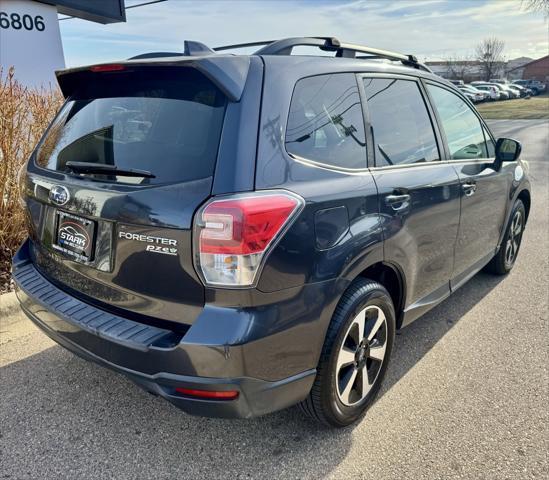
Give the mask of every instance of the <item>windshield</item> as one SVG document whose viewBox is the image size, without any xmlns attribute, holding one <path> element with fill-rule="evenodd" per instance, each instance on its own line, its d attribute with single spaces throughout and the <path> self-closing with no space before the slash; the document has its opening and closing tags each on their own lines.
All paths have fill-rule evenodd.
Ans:
<svg viewBox="0 0 549 480">
<path fill-rule="evenodd" d="M 226 101 L 224 96 L 212 83 L 196 70 L 182 67 L 149 67 L 138 70 L 95 75 L 67 101 L 45 136 L 37 152 L 36 162 L 39 166 L 52 170 L 71 172 L 67 162 L 75 162 L 105 165 L 121 170 L 139 170 L 151 172 L 151 178 L 139 177 L 100 172 L 86 175 L 103 181 L 146 184 L 162 183 L 194 180 L 211 176 L 215 166 Z"/>
</svg>

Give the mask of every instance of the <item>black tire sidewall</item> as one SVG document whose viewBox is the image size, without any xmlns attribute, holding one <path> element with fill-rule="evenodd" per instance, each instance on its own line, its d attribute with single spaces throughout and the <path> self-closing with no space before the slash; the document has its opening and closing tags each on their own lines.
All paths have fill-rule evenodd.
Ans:
<svg viewBox="0 0 549 480">
<path fill-rule="evenodd" d="M 322 389 L 322 400 L 324 408 L 331 418 L 331 423 L 335 423 L 340 426 L 344 426 L 354 422 L 364 415 L 369 407 L 373 402 L 380 388 L 388 366 L 392 350 L 395 334 L 395 314 L 391 299 L 387 291 L 380 285 L 375 283 L 366 286 L 364 294 L 359 296 L 352 301 L 348 302 L 343 301 L 333 320 L 339 322 L 339 330 L 332 342 L 330 355 L 327 364 L 327 374 L 324 379 L 325 382 Z M 366 397 L 358 405 L 348 406 L 343 404 L 339 399 L 336 388 L 336 365 L 338 354 L 348 329 L 350 325 L 358 313 L 367 306 L 377 306 L 384 312 L 387 322 L 387 344 L 385 356 L 382 366 L 372 388 Z"/>
<path fill-rule="evenodd" d="M 509 218 L 508 224 L 504 240 L 501 247 L 502 257 L 502 265 L 505 271 L 508 272 L 512 269 L 516 262 L 521 247 L 524 230 L 526 223 L 526 211 L 523 203 L 521 200 L 517 200 L 514 205 L 511 214 Z M 515 252 L 515 256 L 511 265 L 507 265 L 505 258 L 505 253 L 507 244 L 510 234 L 512 226 L 513 220 L 517 211 L 521 211 L 522 221 L 522 227 L 518 244 L 517 251 Z"/>
</svg>

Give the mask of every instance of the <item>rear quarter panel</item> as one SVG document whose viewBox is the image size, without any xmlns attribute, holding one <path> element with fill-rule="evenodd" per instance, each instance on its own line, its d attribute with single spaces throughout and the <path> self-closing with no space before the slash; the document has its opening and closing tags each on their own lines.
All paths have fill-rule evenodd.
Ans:
<svg viewBox="0 0 549 480">
<path fill-rule="evenodd" d="M 286 152 L 284 140 L 290 104 L 295 84 L 298 80 L 309 76 L 350 71 L 350 62 L 332 58 L 324 61 L 309 57 L 296 58 L 289 62 L 285 58 L 273 57 L 264 57 L 265 65 L 264 85 L 259 134 L 255 186 L 258 190 L 278 188 L 287 189 L 300 195 L 305 199 L 306 208 L 272 253 L 265 266 L 258 287 L 261 291 L 269 291 L 337 278 L 342 278 L 349 281 L 368 265 L 383 260 L 382 233 L 377 200 L 377 189 L 372 176 L 366 168 L 366 158 L 364 171 L 348 173 L 317 166 L 294 159 Z M 320 219 L 325 211 L 335 208 L 340 209 L 348 224 L 348 229 L 341 229 L 341 220 L 331 226 L 327 215 L 324 225 Z M 328 248 L 324 248 L 318 236 L 329 235 L 329 228 L 342 231 L 336 242 L 328 242 Z"/>
</svg>

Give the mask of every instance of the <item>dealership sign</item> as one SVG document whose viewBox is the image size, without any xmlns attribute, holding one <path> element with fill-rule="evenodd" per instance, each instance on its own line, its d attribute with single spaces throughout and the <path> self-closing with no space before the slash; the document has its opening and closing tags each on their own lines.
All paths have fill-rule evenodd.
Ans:
<svg viewBox="0 0 549 480">
<path fill-rule="evenodd" d="M 3 75 L 6 75 L 10 67 L 15 67 L 15 78 L 26 86 L 51 88 L 57 86 L 54 71 L 65 67 L 65 64 L 57 14 L 57 7 L 29 0 L 0 0 L 0 63 L 3 69 Z"/>
</svg>

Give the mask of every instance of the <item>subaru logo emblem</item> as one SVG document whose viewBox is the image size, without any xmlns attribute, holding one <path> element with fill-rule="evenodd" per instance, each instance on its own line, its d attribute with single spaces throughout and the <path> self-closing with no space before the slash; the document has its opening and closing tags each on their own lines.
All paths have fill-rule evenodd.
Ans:
<svg viewBox="0 0 549 480">
<path fill-rule="evenodd" d="M 63 186 L 57 185 L 51 188 L 49 193 L 49 197 L 51 201 L 57 205 L 64 205 L 68 202 L 70 198 L 70 194 L 67 188 Z"/>
</svg>

